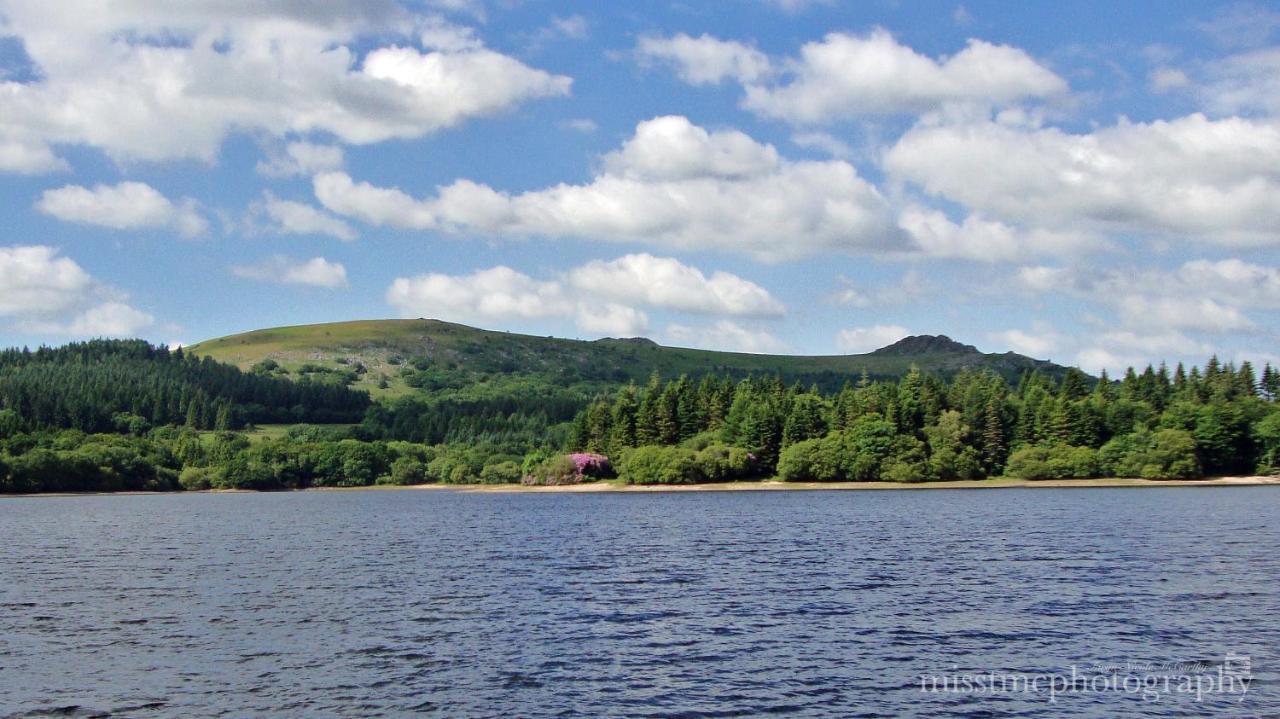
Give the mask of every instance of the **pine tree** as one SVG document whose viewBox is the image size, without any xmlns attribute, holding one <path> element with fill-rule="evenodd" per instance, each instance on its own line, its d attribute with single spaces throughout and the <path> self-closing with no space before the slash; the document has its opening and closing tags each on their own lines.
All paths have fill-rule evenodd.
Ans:
<svg viewBox="0 0 1280 719">
<path fill-rule="evenodd" d="M 1002 472 L 1008 452 L 1007 437 L 1000 404 L 994 394 L 988 401 L 984 409 L 984 419 L 982 437 L 983 444 L 982 451 L 983 460 L 989 476 L 996 476 Z"/>
<path fill-rule="evenodd" d="M 1087 379 L 1083 372 L 1076 368 L 1072 367 L 1067 369 L 1063 376 L 1058 394 L 1060 398 L 1070 401 L 1081 399 L 1088 394 Z"/>
</svg>

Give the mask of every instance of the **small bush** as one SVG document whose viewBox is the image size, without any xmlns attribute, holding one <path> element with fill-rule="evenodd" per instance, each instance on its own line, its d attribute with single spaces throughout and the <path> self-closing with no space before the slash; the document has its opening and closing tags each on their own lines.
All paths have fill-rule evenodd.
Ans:
<svg viewBox="0 0 1280 719">
<path fill-rule="evenodd" d="M 1005 472 L 1009 476 L 1032 480 L 1067 479 L 1081 479 L 1099 476 L 1100 466 L 1097 452 L 1091 448 L 1065 445 L 1053 445 L 1051 446 L 1031 446 L 1020 448 L 1011 454 L 1007 463 Z"/>
<path fill-rule="evenodd" d="M 628 450 L 622 456 L 618 466 L 618 476 L 629 484 L 691 484 L 702 480 L 697 467 L 696 452 L 686 448 L 670 446 L 645 446 Z"/>
<path fill-rule="evenodd" d="M 576 484 L 582 482 L 582 476 L 578 470 L 577 464 L 567 455 L 558 455 L 545 460 L 534 467 L 531 472 L 522 478 L 522 484 L 536 486 L 554 486 Z"/>
<path fill-rule="evenodd" d="M 514 461 L 506 461 L 487 465 L 481 470 L 480 481 L 486 484 L 511 484 L 520 482 L 522 476 L 520 468 Z"/>
<path fill-rule="evenodd" d="M 215 468 L 188 466 L 181 471 L 178 477 L 178 483 L 184 490 L 191 491 L 209 490 L 215 485 L 215 479 L 218 485 L 222 484 L 221 478 L 216 476 L 218 472 Z"/>
</svg>

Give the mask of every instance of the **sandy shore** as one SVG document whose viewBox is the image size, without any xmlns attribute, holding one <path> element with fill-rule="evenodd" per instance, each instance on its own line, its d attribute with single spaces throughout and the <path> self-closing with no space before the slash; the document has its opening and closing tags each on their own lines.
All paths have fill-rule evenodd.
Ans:
<svg viewBox="0 0 1280 719">
<path fill-rule="evenodd" d="M 1280 476 L 1240 476 L 1190 480 L 1150 480 L 1119 478 L 1108 478 L 1073 480 L 1044 480 L 1036 481 L 1008 478 L 910 483 L 880 482 L 785 482 L 769 480 L 683 485 L 626 485 L 614 480 L 563 486 L 537 487 L 518 485 L 491 485 L 469 484 L 376 485 L 361 487 L 318 487 L 299 490 L 271 490 L 267 491 L 340 492 L 396 491 L 454 491 L 484 493 L 581 493 L 614 492 L 650 493 L 658 492 L 853 490 L 1003 489 L 1013 488 L 1204 487 L 1280 485 Z M 15 494 L 0 494 L 0 499 L 27 497 L 141 496 L 159 496 L 169 494 L 257 494 L 257 490 L 216 489 L 185 492 L 153 492 L 145 491 Z"/>
<path fill-rule="evenodd" d="M 617 492 L 755 491 L 836 490 L 911 490 L 956 489 L 1051 488 L 1143 487 L 1195 487 L 1280 485 L 1280 477 L 1258 476 L 1244 476 L 1191 480 L 1152 480 L 1117 478 L 1109 478 L 1074 480 L 1046 480 L 1034 481 L 1008 478 L 910 483 L 880 482 L 785 482 L 768 480 L 686 485 L 627 485 L 615 482 L 598 482 L 575 485 L 543 487 L 530 487 L 518 485 L 475 485 L 457 486 L 460 490 L 473 492 L 564 493 Z M 442 485 L 424 485 L 436 489 Z"/>
</svg>

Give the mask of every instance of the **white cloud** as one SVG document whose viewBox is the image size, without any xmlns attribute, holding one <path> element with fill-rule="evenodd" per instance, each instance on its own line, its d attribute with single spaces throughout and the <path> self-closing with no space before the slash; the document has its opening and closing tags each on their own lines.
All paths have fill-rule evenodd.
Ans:
<svg viewBox="0 0 1280 719">
<path fill-rule="evenodd" d="M 828 6 L 833 4 L 835 0 L 763 0 L 766 4 L 777 8 L 792 14 L 798 13 L 818 5 Z"/>
<path fill-rule="evenodd" d="M 715 272 L 710 275 L 673 259 L 635 253 L 609 261 L 593 261 L 571 269 L 556 279 L 540 280 L 502 265 L 464 275 L 437 273 L 397 278 L 387 291 L 386 300 L 405 317 L 425 316 L 452 319 L 488 321 L 514 319 L 574 318 L 579 330 L 618 336 L 638 335 L 648 331 L 649 317 L 636 305 L 695 314 L 759 318 L 780 316 L 785 308 L 761 287 L 728 272 Z"/>
<path fill-rule="evenodd" d="M 596 306 L 580 303 L 577 310 L 576 325 L 582 332 L 619 337 L 643 336 L 649 330 L 649 319 L 645 313 L 631 307 L 613 303 Z"/>
<path fill-rule="evenodd" d="M 196 202 L 188 197 L 175 204 L 146 183 L 125 181 L 115 185 L 96 185 L 91 189 L 76 185 L 69 185 L 45 191 L 35 205 L 36 210 L 64 221 L 96 225 L 116 229 L 170 228 L 185 237 L 200 236 L 208 230 L 208 223 L 198 211 Z"/>
<path fill-rule="evenodd" d="M 355 183 L 346 173 L 335 172 L 318 174 L 313 181 L 316 198 L 328 209 L 338 214 L 354 218 L 371 225 L 390 225 L 403 228 L 426 229 L 434 227 L 437 221 L 429 203 L 420 203 L 407 194 L 397 189 L 378 188 L 366 182 Z"/>
<path fill-rule="evenodd" d="M 772 71 L 769 58 L 757 49 L 739 42 L 721 40 L 706 34 L 696 37 L 681 33 L 670 37 L 642 37 L 637 46 L 637 51 L 642 61 L 659 61 L 673 66 L 681 80 L 692 85 L 707 85 L 720 83 L 726 79 L 733 79 L 740 83 L 753 83 L 769 75 Z"/>
<path fill-rule="evenodd" d="M 1150 74 L 1149 85 L 1151 91 L 1160 94 L 1190 86 L 1190 80 L 1184 72 L 1176 68 L 1162 67 L 1156 69 Z"/>
<path fill-rule="evenodd" d="M 154 324 L 154 316 L 120 302 L 107 302 L 91 308 L 76 316 L 63 328 L 56 328 L 53 333 L 90 337 L 131 337 Z"/>
<path fill-rule="evenodd" d="M 1236 258 L 1213 261 L 1201 259 L 1188 261 L 1173 269 L 1147 268 L 1100 268 L 1032 266 L 1019 269 L 1016 276 L 1017 283 L 1027 290 L 1038 293 L 1061 292 L 1084 298 L 1095 298 L 1101 301 L 1114 300 L 1135 294 L 1174 298 L 1203 298 L 1242 307 L 1280 309 L 1280 269 L 1247 262 Z"/>
<path fill-rule="evenodd" d="M 440 273 L 432 273 L 395 279 L 386 294 L 387 303 L 398 309 L 403 317 L 454 318 L 490 320 L 515 318 L 530 319 L 572 315 L 576 306 L 566 297 L 560 283 L 537 281 L 504 265 L 462 276 L 453 276 Z"/>
<path fill-rule="evenodd" d="M 239 277 L 256 281 L 317 287 L 331 289 L 346 287 L 348 283 L 346 269 L 341 263 L 331 262 L 319 256 L 308 260 L 295 260 L 288 257 L 277 255 L 263 262 L 252 265 L 232 266 L 232 273 Z"/>
<path fill-rule="evenodd" d="M 576 14 L 564 17 L 556 16 L 552 18 L 549 28 L 559 35 L 567 38 L 578 39 L 583 39 L 587 37 L 588 33 L 588 21 L 581 15 Z"/>
<path fill-rule="evenodd" d="M 1120 124 L 1078 136 L 1055 129 L 987 122 L 952 125 L 920 125 L 905 134 L 885 155 L 885 167 L 896 179 L 912 181 L 928 192 L 965 205 L 994 219 L 1064 232 L 1128 231 L 1245 245 L 1273 244 L 1280 241 L 1280 205 L 1273 201 L 1280 192 L 1280 124 L 1239 118 L 1212 120 L 1197 114 L 1170 121 Z"/>
<path fill-rule="evenodd" d="M 917 269 L 908 269 L 897 281 L 870 287 L 864 287 L 844 276 L 836 278 L 841 287 L 828 298 L 831 304 L 861 307 L 896 305 L 920 301 L 937 293 L 937 287 Z"/>
<path fill-rule="evenodd" d="M 1025 230 L 996 221 L 992 221 L 976 214 L 967 216 L 960 225 L 953 222 L 942 212 L 915 206 L 904 209 L 899 218 L 899 225 L 917 244 L 920 252 L 929 257 L 970 259 L 989 262 L 1010 261 L 1046 254 L 1061 255 L 1078 255 L 1103 246 L 1101 241 L 1087 234 L 1067 231 L 1057 232 L 1040 229 Z"/>
<path fill-rule="evenodd" d="M 1169 329 L 1211 332 L 1235 332 L 1253 329 L 1255 325 L 1237 308 L 1225 305 L 1208 298 L 1182 297 L 1151 297 L 1129 293 L 1115 300 L 1121 320 L 1128 327 L 1140 328 L 1148 331 Z"/>
<path fill-rule="evenodd" d="M 705 349 L 751 353 L 783 353 L 788 351 L 788 346 L 766 329 L 749 327 L 729 320 L 720 320 L 711 325 L 699 326 L 691 326 L 675 323 L 669 325 L 666 330 L 666 339 L 673 345 Z"/>
<path fill-rule="evenodd" d="M 517 237 L 534 236 L 649 243 L 684 249 L 737 250 L 769 261 L 801 257 L 822 250 L 881 252 L 899 248 L 903 233 L 893 226 L 885 199 L 845 161 L 793 162 L 781 159 L 772 145 L 760 144 L 738 131 L 708 131 L 681 117 L 662 117 L 638 124 L 635 135 L 618 151 L 605 156 L 603 171 L 587 185 L 561 185 L 512 196 L 464 179 L 438 190 L 437 197 L 417 200 L 401 191 L 356 182 L 343 173 L 327 173 L 315 177 L 315 195 L 327 209 L 371 224 Z"/>
<path fill-rule="evenodd" d="M 708 277 L 696 268 L 684 264 L 674 258 L 657 257 L 647 254 L 632 254 L 610 261 L 592 261 L 569 272 L 568 280 L 571 285 L 588 296 L 605 298 L 632 304 L 641 304 L 696 313 L 746 317 L 776 317 L 784 314 L 785 308 L 762 287 L 730 273 L 716 272 Z"/>
<path fill-rule="evenodd" d="M 561 128 L 575 131 L 587 134 L 595 132 L 598 128 L 597 122 L 589 118 L 575 118 L 558 123 Z"/>
<path fill-rule="evenodd" d="M 357 232 L 347 223 L 319 209 L 307 204 L 279 199 L 269 192 L 264 195 L 262 210 L 273 221 L 275 230 L 282 233 L 308 235 L 322 234 L 331 236 L 344 241 L 351 241 L 357 238 Z"/>
<path fill-rule="evenodd" d="M 939 62 L 897 42 L 889 32 L 878 29 L 862 36 L 831 32 L 821 41 L 804 44 L 799 58 L 788 63 L 788 81 L 778 85 L 746 84 L 743 106 L 760 114 L 802 124 L 825 123 L 839 118 L 881 114 L 926 112 L 949 103 L 1006 104 L 1030 98 L 1045 98 L 1065 93 L 1068 84 L 1021 49 L 971 39 L 964 50 Z"/>
<path fill-rule="evenodd" d="M 1280 48 L 1273 47 L 1229 57 L 1206 64 L 1200 71 L 1201 81 L 1194 91 L 1205 107 L 1216 113 L 1225 114 L 1241 112 L 1263 112 L 1273 116 L 1280 115 Z"/>
<path fill-rule="evenodd" d="M 0 100 L 7 110 L 0 119 L 0 168 L 27 172 L 60 167 L 49 148 L 60 143 L 100 148 L 116 160 L 214 159 L 223 140 L 236 130 L 278 137 L 328 132 L 342 142 L 361 144 L 419 137 L 473 118 L 501 112 L 530 99 L 567 95 L 572 80 L 530 67 L 474 41 L 433 48 L 430 43 L 441 36 L 466 37 L 467 31 L 409 13 L 392 2 L 290 3 L 249 4 L 237 9 L 219 0 L 172 3 L 101 2 L 97 0 L 68 0 L 51 5 L 33 0 L 8 0 L 3 8 L 7 33 L 19 37 L 39 76 L 33 83 L 0 82 Z M 374 48 L 362 56 L 356 49 L 370 41 L 396 43 Z M 422 49 L 413 46 L 415 28 L 421 30 Z"/>
<path fill-rule="evenodd" d="M 1199 24 L 1199 28 L 1222 46 L 1235 48 L 1260 46 L 1266 43 L 1280 28 L 1280 12 L 1252 2 L 1239 2 L 1227 5 L 1214 18 Z"/>
<path fill-rule="evenodd" d="M 1085 371 L 1095 373 L 1105 369 L 1114 377 L 1118 376 L 1130 367 L 1141 368 L 1147 364 L 1172 356 L 1208 356 L 1214 350 L 1210 345 L 1197 341 L 1175 331 L 1157 332 L 1111 331 L 1090 338 L 1090 343 L 1076 354 L 1076 364 Z"/>
<path fill-rule="evenodd" d="M 1050 329 L 1041 327 L 1040 331 L 1030 332 L 1014 329 L 990 333 L 991 338 L 1014 352 L 1035 358 L 1045 358 L 1060 347 L 1063 341 L 1062 337 Z"/>
<path fill-rule="evenodd" d="M 50 148 L 37 139 L 22 140 L 11 137 L 6 139 L 0 134 L 0 172 L 8 172 L 20 174 L 39 174 L 69 170 L 70 166 L 63 160 L 55 155 Z M 0 94 L 4 88 L 0 86 Z"/>
<path fill-rule="evenodd" d="M 58 256 L 58 250 L 45 246 L 0 247 L 0 316 L 27 316 L 48 313 L 59 313 L 76 305 L 94 285 L 92 277 L 70 258 Z"/>
<path fill-rule="evenodd" d="M 870 352 L 887 346 L 910 335 L 910 331 L 904 327 L 896 325 L 874 325 L 874 326 L 845 329 L 838 332 L 835 339 L 836 345 L 840 352 L 848 354 L 858 354 Z"/>
<path fill-rule="evenodd" d="M 275 149 L 266 160 L 257 163 L 257 172 L 268 177 L 312 176 L 319 173 L 339 170 L 343 168 L 345 161 L 344 151 L 340 146 L 319 144 L 298 141 L 289 143 L 280 151 Z"/>
<path fill-rule="evenodd" d="M 125 304 L 123 294 L 98 282 L 72 259 L 60 256 L 55 248 L 37 245 L 0 247 L 0 317 L 14 320 L 19 331 L 70 336 L 131 336 L 154 323 L 152 316 Z"/>
</svg>

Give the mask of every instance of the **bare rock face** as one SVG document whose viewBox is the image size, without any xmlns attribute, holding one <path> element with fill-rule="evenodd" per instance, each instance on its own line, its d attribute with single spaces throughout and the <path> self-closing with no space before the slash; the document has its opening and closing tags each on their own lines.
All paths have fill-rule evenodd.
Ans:
<svg viewBox="0 0 1280 719">
<path fill-rule="evenodd" d="M 976 347 L 958 342 L 945 335 L 919 335 L 907 337 L 883 348 L 876 350 L 870 354 L 885 356 L 899 356 L 925 354 L 980 354 Z"/>
</svg>

